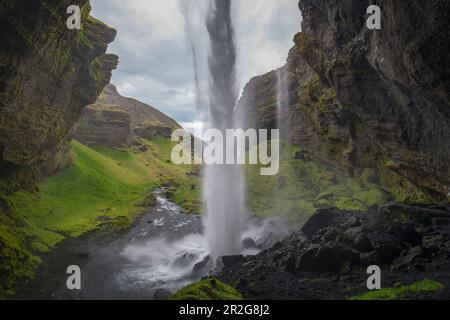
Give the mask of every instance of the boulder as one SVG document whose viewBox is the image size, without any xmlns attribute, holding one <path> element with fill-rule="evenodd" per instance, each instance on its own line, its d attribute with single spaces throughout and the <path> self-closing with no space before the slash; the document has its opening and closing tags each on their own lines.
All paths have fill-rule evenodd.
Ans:
<svg viewBox="0 0 450 320">
<path fill-rule="evenodd" d="M 304 233 L 306 237 L 311 238 L 314 234 L 316 232 L 328 226 L 344 224 L 349 217 L 341 211 L 336 208 L 332 207 L 326 207 L 318 210 L 305 224 L 301 229 L 303 233 Z"/>
<path fill-rule="evenodd" d="M 157 200 L 156 195 L 152 193 L 146 197 L 142 203 L 142 206 L 145 207 L 153 207 L 157 205 Z"/>
<path fill-rule="evenodd" d="M 242 241 L 242 245 L 244 249 L 253 249 L 257 248 L 257 245 L 255 241 L 251 238 L 247 237 Z"/>
<path fill-rule="evenodd" d="M 200 262 L 196 263 L 193 267 L 192 273 L 191 274 L 194 279 L 197 279 L 207 275 L 210 271 L 211 270 L 213 265 L 213 261 L 211 257 L 207 254 Z"/>
<path fill-rule="evenodd" d="M 350 265 L 361 265 L 360 253 L 351 247 L 341 243 L 335 242 L 329 242 L 323 245 L 314 244 L 309 246 L 301 257 L 298 266 L 300 270 L 308 270 L 321 271 L 336 272 L 340 271 L 344 263 L 350 263 Z"/>
<path fill-rule="evenodd" d="M 368 234 L 368 238 L 370 242 L 371 246 L 377 253 L 383 263 L 390 264 L 399 256 L 401 252 L 407 248 L 405 244 L 401 241 L 395 237 L 387 233 L 380 231 L 376 231 Z"/>
<path fill-rule="evenodd" d="M 230 256 L 225 256 L 221 257 L 221 260 L 223 265 L 225 269 L 228 269 L 245 260 L 245 257 L 241 255 L 234 255 Z"/>
</svg>

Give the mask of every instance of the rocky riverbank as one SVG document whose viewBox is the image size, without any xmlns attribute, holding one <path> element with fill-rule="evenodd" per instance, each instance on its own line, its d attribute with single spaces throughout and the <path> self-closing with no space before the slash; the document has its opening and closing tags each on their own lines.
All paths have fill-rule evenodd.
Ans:
<svg viewBox="0 0 450 320">
<path fill-rule="evenodd" d="M 450 205 L 411 206 L 393 203 L 382 206 L 375 206 L 365 212 L 345 212 L 332 207 L 320 209 L 302 228 L 274 246 L 256 256 L 246 258 L 220 273 L 217 278 L 233 286 L 247 299 L 345 299 L 368 293 L 366 282 L 368 277 L 367 268 L 372 265 L 378 265 L 381 269 L 381 281 L 383 290 L 379 294 L 394 295 L 390 298 L 423 298 L 450 299 L 450 275 L 448 271 L 450 266 Z"/>
</svg>

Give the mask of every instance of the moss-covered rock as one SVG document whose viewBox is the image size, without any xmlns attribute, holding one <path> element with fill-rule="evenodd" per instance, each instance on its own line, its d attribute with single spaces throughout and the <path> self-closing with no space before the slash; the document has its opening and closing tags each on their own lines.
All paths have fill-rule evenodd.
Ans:
<svg viewBox="0 0 450 320">
<path fill-rule="evenodd" d="M 40 180 L 49 176 L 69 163 L 70 159 L 67 137 L 73 125 L 77 120 L 81 111 L 85 106 L 94 102 L 111 77 L 111 72 L 117 65 L 116 55 L 105 54 L 108 45 L 115 37 L 116 31 L 103 23 L 89 16 L 90 8 L 89 1 L 85 0 L 78 1 L 82 9 L 82 30 L 70 30 L 66 27 L 67 7 L 74 3 L 70 1 L 40 1 L 32 3 L 21 1 L 2 1 L 0 8 L 1 39 L 0 60 L 0 143 L 0 190 L 8 192 L 35 185 Z"/>
<path fill-rule="evenodd" d="M 445 286 L 439 282 L 428 279 L 423 280 L 407 285 L 400 285 L 388 288 L 384 288 L 379 290 L 375 290 L 361 295 L 350 297 L 349 300 L 404 300 L 414 298 L 423 294 L 439 292 L 445 289 Z"/>
<path fill-rule="evenodd" d="M 39 202 L 38 189 L 42 181 L 70 164 L 72 160 L 68 137 L 83 108 L 95 101 L 105 85 L 109 82 L 112 70 L 116 68 L 118 60 L 117 56 L 106 53 L 108 44 L 114 40 L 116 31 L 89 15 L 91 8 L 88 0 L 81 0 L 76 2 L 82 9 L 82 30 L 69 30 L 66 25 L 68 6 L 74 4 L 73 1 L 0 1 L 0 38 L 2 44 L 0 50 L 0 195 L 5 199 L 10 199 L 13 193 L 27 194 L 24 206 L 29 205 L 33 208 Z M 35 256 L 36 252 L 48 250 L 50 246 L 64 238 L 60 234 L 44 229 L 30 221 L 29 216 L 18 214 L 16 201 L 2 201 L 0 213 L 0 298 L 10 294 L 21 280 L 31 276 L 40 259 Z"/>
</svg>

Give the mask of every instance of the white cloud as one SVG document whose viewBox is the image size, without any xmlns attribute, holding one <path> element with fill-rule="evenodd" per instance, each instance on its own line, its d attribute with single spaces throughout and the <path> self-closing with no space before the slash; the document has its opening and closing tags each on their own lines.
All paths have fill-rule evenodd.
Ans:
<svg viewBox="0 0 450 320">
<path fill-rule="evenodd" d="M 184 27 L 185 22 L 181 10 L 182 1 L 197 1 L 202 4 L 204 0 L 92 0 L 93 15 L 117 29 L 118 33 L 116 40 L 110 45 L 109 51 L 118 54 L 120 58 L 119 68 L 113 73 L 112 82 L 118 86 L 120 92 L 154 106 L 180 122 L 197 123 L 201 121 L 201 113 L 197 109 L 191 55 Z M 300 13 L 297 8 L 297 0 L 235 0 L 234 5 L 236 40 L 238 48 L 238 69 L 239 83 L 241 87 L 252 77 L 277 68 L 284 64 L 288 51 L 293 44 L 292 39 L 295 33 L 300 30 Z"/>
</svg>

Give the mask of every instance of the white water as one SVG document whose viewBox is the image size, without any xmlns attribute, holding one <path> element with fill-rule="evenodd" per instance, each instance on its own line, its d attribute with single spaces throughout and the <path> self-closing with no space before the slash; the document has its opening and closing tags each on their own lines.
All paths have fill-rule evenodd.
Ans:
<svg viewBox="0 0 450 320">
<path fill-rule="evenodd" d="M 121 291 L 126 292 L 133 290 L 145 290 L 151 292 L 162 288 L 173 292 L 205 275 L 212 270 L 207 267 L 204 273 L 194 274 L 192 268 L 210 254 L 210 249 L 207 237 L 198 228 L 197 217 L 184 214 L 182 209 L 174 203 L 167 200 L 163 192 L 157 191 L 156 195 L 158 204 L 155 210 L 163 216 L 155 221 L 150 225 L 145 224 L 137 228 L 136 232 L 132 232 L 131 244 L 127 245 L 121 252 L 120 256 L 126 261 L 117 273 L 117 280 Z M 242 231 L 242 237 L 252 239 L 255 247 L 248 247 L 239 252 L 245 255 L 254 255 L 274 244 L 286 235 L 286 231 L 281 224 L 273 220 L 266 220 L 256 219 L 249 222 L 247 227 Z M 162 231 L 159 236 L 152 237 L 158 230 Z"/>
<path fill-rule="evenodd" d="M 205 116 L 206 128 L 212 128 L 221 130 L 232 129 L 236 128 L 233 113 L 238 96 L 238 90 L 236 86 L 236 50 L 234 40 L 234 32 L 231 14 L 231 0 L 210 0 L 207 7 L 199 3 L 193 3 L 185 6 L 185 12 L 187 31 L 192 47 L 199 108 Z M 231 165 L 207 165 L 205 169 L 204 186 L 204 199 L 206 210 L 206 215 L 204 220 L 205 232 L 208 242 L 210 254 L 213 258 L 241 253 L 243 233 L 245 228 L 244 187 L 243 175 L 239 166 Z M 204 23 L 199 23 L 199 18 L 204 19 Z"/>
</svg>

